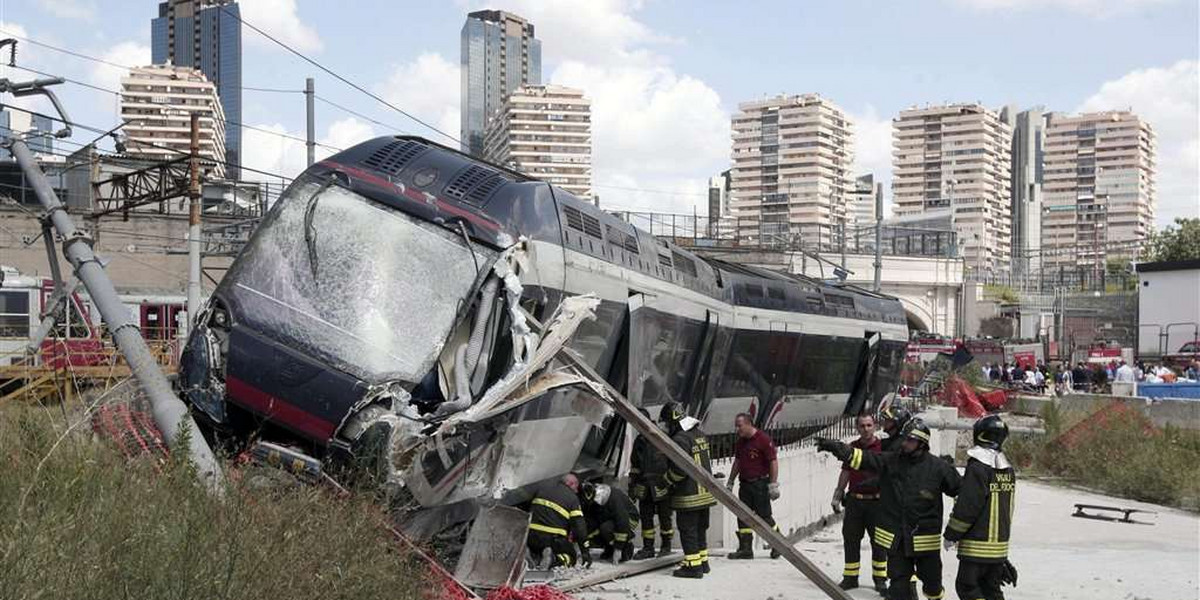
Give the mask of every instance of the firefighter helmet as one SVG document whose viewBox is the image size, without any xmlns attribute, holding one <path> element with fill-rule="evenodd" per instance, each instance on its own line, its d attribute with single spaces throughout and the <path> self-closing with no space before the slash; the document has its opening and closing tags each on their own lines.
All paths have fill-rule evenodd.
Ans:
<svg viewBox="0 0 1200 600">
<path fill-rule="evenodd" d="M 686 416 L 683 406 L 679 403 L 674 401 L 667 401 L 662 407 L 659 414 L 659 421 L 663 423 L 676 423 Z"/>
<path fill-rule="evenodd" d="M 580 485 L 579 492 L 580 497 L 586 501 L 592 500 L 596 494 L 596 485 L 591 482 L 585 482 Z"/>
<path fill-rule="evenodd" d="M 903 431 L 903 437 L 907 439 L 914 439 L 920 442 L 924 448 L 928 448 L 930 440 L 930 430 L 926 424 L 920 419 L 913 418 L 908 422 Z"/>
<path fill-rule="evenodd" d="M 978 446 L 995 450 L 1000 450 L 1008 435 L 1008 427 L 998 415 L 987 415 L 976 421 L 973 427 L 973 442 Z"/>
<path fill-rule="evenodd" d="M 911 413 L 903 407 L 894 405 L 889 406 L 881 411 L 881 416 L 885 423 L 885 430 L 891 435 L 899 434 L 900 432 L 904 432 L 907 426 L 912 419 Z M 886 421 L 891 421 L 895 423 L 894 428 L 889 430 L 886 426 Z"/>
</svg>

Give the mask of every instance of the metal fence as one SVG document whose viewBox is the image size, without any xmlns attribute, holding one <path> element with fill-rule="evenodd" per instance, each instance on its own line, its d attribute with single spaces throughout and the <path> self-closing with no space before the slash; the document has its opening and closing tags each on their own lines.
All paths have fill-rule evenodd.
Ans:
<svg viewBox="0 0 1200 600">
<path fill-rule="evenodd" d="M 802 224 L 736 217 L 714 218 L 697 215 L 647 212 L 611 211 L 613 215 L 655 236 L 685 247 L 756 251 L 801 251 L 831 253 L 874 254 L 877 249 L 875 225 L 857 227 L 847 224 Z M 957 238 L 954 231 L 891 225 L 884 225 L 880 230 L 881 253 L 890 256 L 916 256 L 952 258 L 957 256 Z"/>
</svg>

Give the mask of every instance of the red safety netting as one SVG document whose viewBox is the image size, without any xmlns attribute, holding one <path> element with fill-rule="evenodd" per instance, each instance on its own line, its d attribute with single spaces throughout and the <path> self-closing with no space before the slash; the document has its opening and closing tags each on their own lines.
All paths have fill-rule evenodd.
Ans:
<svg viewBox="0 0 1200 600">
<path fill-rule="evenodd" d="M 1131 419 L 1140 424 L 1144 433 L 1148 436 L 1158 435 L 1159 431 L 1143 413 L 1121 401 L 1114 401 L 1078 423 L 1059 436 L 1056 442 L 1068 448 L 1074 447 L 1083 437 L 1096 432 L 1102 432 L 1109 428 L 1109 423 L 1116 419 Z"/>
<path fill-rule="evenodd" d="M 132 409 L 128 404 L 110 404 L 98 407 L 92 418 L 93 430 L 98 434 L 113 441 L 124 456 L 130 458 L 147 455 L 164 458 L 168 452 L 158 429 L 146 412 Z"/>
<path fill-rule="evenodd" d="M 958 377 L 953 376 L 946 379 L 939 393 L 940 400 L 943 405 L 957 407 L 959 417 L 978 418 L 988 413 L 1000 410 L 1008 402 L 1007 394 L 1002 390 L 995 390 L 981 393 L 977 393 L 969 383 Z"/>
<path fill-rule="evenodd" d="M 483 600 L 574 600 L 573 597 L 548 585 L 536 585 L 518 589 L 505 587 L 494 590 L 485 596 Z M 442 595 L 436 600 L 472 600 L 472 596 L 457 583 L 447 578 L 443 578 Z"/>
</svg>

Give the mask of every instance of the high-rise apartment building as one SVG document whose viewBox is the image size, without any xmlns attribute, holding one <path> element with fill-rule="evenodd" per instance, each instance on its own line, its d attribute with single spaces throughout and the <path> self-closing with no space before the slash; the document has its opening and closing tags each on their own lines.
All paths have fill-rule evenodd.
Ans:
<svg viewBox="0 0 1200 600">
<path fill-rule="evenodd" d="M 1053 114 L 1047 123 L 1044 165 L 1042 243 L 1045 267 L 1076 265 L 1102 265 L 1106 257 L 1133 257 L 1136 253 L 1137 245 L 1149 235 L 1154 218 L 1156 198 L 1156 137 L 1149 123 L 1129 111 L 1107 111 L 1073 116 Z"/>
<path fill-rule="evenodd" d="M 850 199 L 848 209 L 849 221 L 852 227 L 874 227 L 877 215 L 877 198 L 882 199 L 882 184 L 874 182 L 874 174 L 866 174 L 855 178 L 854 187 L 850 194 Z"/>
<path fill-rule="evenodd" d="M 1007 107 L 1001 111 L 1001 118 L 1013 128 L 1011 151 L 1011 249 L 1012 253 L 1011 270 L 1014 275 L 1021 277 L 1041 272 L 1041 240 L 1043 167 L 1046 123 L 1049 115 L 1041 106 L 1018 112 L 1015 108 Z"/>
<path fill-rule="evenodd" d="M 967 267 L 979 271 L 1003 271 L 1008 269 L 1011 252 L 1011 206 L 1010 185 L 1012 127 L 1000 119 L 1000 115 L 978 104 L 954 104 L 904 110 L 893 121 L 893 195 L 895 216 L 913 215 L 932 210 L 950 208 L 958 243 Z"/>
<path fill-rule="evenodd" d="M 580 90 L 556 85 L 527 85 L 513 89 L 490 122 L 484 137 L 483 158 L 558 186 L 583 199 L 593 198 L 592 181 L 591 126 L 590 100 Z"/>
<path fill-rule="evenodd" d="M 461 125 L 460 138 L 463 150 L 475 156 L 483 156 L 484 138 L 489 120 L 502 105 L 504 98 L 521 85 L 541 85 L 541 42 L 534 37 L 534 26 L 519 16 L 499 10 L 484 10 L 469 13 L 461 32 Z"/>
<path fill-rule="evenodd" d="M 738 237 L 746 241 L 768 244 L 799 242 L 803 244 L 829 244 L 835 239 L 838 229 L 847 218 L 846 207 L 853 185 L 850 169 L 853 158 L 851 121 L 837 105 L 816 94 L 788 95 L 738 104 L 739 112 L 732 118 L 732 168 L 730 172 L 730 208 L 738 223 Z"/>
<path fill-rule="evenodd" d="M 708 202 L 707 206 L 708 228 L 708 235 L 712 238 L 724 237 L 727 233 L 736 235 L 731 218 L 732 214 L 730 207 L 731 176 L 730 170 L 726 170 L 710 178 L 708 184 Z"/>
<path fill-rule="evenodd" d="M 52 155 L 54 151 L 54 140 L 55 122 L 47 116 L 18 111 L 0 110 L 0 140 L 14 136 L 19 137 L 25 141 L 30 151 L 37 155 Z M 0 159 L 12 159 L 12 153 L 6 148 L 0 146 Z"/>
<path fill-rule="evenodd" d="M 190 120 L 193 113 L 199 114 L 201 156 L 212 160 L 212 173 L 218 177 L 227 172 L 223 160 L 226 155 L 226 135 L 224 114 L 216 88 L 198 69 L 163 65 L 133 68 L 129 74 L 121 79 L 120 111 L 129 154 L 163 160 L 177 159 L 190 153 L 191 127 Z"/>
<path fill-rule="evenodd" d="M 225 170 L 227 178 L 236 179 L 240 176 L 238 167 L 241 163 L 241 124 L 242 62 L 240 9 L 233 0 L 169 0 L 158 4 L 158 17 L 151 20 L 152 46 L 152 63 L 199 69 L 216 87 L 227 122 L 225 153 L 223 158 L 228 164 Z"/>
</svg>

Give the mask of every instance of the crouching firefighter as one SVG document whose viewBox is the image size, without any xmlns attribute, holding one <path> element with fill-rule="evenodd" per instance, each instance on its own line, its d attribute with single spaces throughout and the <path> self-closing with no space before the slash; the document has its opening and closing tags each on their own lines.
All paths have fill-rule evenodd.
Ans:
<svg viewBox="0 0 1200 600">
<path fill-rule="evenodd" d="M 575 474 L 567 474 L 561 480 L 542 485 L 532 501 L 530 510 L 531 516 L 527 544 L 535 563 L 540 563 L 544 550 L 549 548 L 553 555 L 551 567 L 574 566 L 581 559 L 583 566 L 590 566 L 592 562 L 587 545 L 585 520 L 577 494 L 579 482 Z"/>
<path fill-rule="evenodd" d="M 709 524 L 709 508 L 716 504 L 715 499 L 705 487 L 682 472 L 674 464 L 670 464 L 664 478 L 670 486 L 671 507 L 676 511 L 676 520 L 684 555 L 680 567 L 673 572 L 672 576 L 699 579 L 709 572 L 707 544 L 707 531 Z M 677 402 L 669 401 L 661 409 L 659 420 L 665 424 L 672 439 L 684 452 L 692 456 L 695 463 L 708 473 L 712 472 L 708 442 L 699 428 L 699 420 L 684 414 L 683 407 Z"/>
<path fill-rule="evenodd" d="M 1003 600 L 1001 583 L 1016 584 L 1016 570 L 1007 559 L 1012 520 L 1016 479 L 1014 470 L 1001 450 L 1008 433 L 1007 425 L 995 414 L 978 419 L 973 428 L 974 445 L 967 453 L 969 457 L 961 487 L 944 534 L 946 549 L 958 544 L 959 568 L 955 584 L 958 597 L 964 600 Z"/>
<path fill-rule="evenodd" d="M 670 554 L 674 531 L 672 527 L 672 510 L 670 505 L 669 488 L 664 478 L 668 465 L 666 457 L 643 436 L 639 435 L 634 441 L 631 454 L 629 497 L 638 503 L 640 518 L 643 547 L 633 556 L 633 560 L 642 560 Z M 660 550 L 656 553 L 655 545 L 656 533 L 661 540 Z M 651 415 L 644 409 L 638 409 L 649 421 Z M 655 528 L 655 516 L 658 516 L 658 529 Z"/>
<path fill-rule="evenodd" d="M 633 502 L 625 492 L 605 484 L 594 484 L 589 482 L 582 484 L 580 493 L 584 515 L 589 530 L 588 537 L 588 547 L 604 547 L 599 559 L 611 562 L 616 551 L 620 550 L 620 562 L 625 562 L 633 558 L 633 539 L 639 523 L 639 517 Z"/>
<path fill-rule="evenodd" d="M 853 470 L 868 469 L 878 473 L 881 502 L 874 538 L 877 544 L 886 550 L 890 600 L 916 600 L 909 583 L 914 573 L 919 577 L 925 596 L 931 600 L 944 598 L 944 589 L 941 584 L 941 531 L 943 516 L 942 495 L 957 496 L 961 484 L 960 475 L 951 464 L 929 453 L 930 430 L 918 419 L 912 419 L 901 434 L 900 451 L 875 454 L 828 438 L 817 438 L 817 450 L 831 453 Z"/>
</svg>

